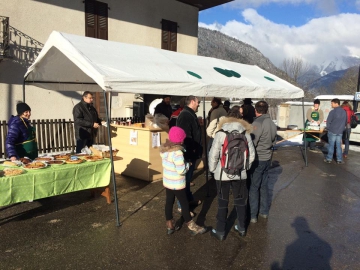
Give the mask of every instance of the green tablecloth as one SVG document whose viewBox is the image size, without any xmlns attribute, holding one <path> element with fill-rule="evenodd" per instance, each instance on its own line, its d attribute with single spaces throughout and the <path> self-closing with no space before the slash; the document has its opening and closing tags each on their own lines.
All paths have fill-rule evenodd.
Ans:
<svg viewBox="0 0 360 270">
<path fill-rule="evenodd" d="M 102 187 L 109 185 L 111 172 L 111 163 L 110 159 L 104 159 L 104 160 L 93 162 L 84 162 L 81 164 L 66 164 L 49 166 L 43 169 L 33 170 L 25 170 L 24 174 L 11 177 L 0 177 L 0 206 L 4 206 L 20 202 L 39 199 L 58 195 L 91 188 Z M 0 165 L 1 170 L 6 168 Z"/>
</svg>

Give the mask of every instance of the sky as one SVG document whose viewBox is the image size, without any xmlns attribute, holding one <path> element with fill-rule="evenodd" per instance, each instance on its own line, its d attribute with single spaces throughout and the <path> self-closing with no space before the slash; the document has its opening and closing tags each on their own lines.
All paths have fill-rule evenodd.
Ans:
<svg viewBox="0 0 360 270">
<path fill-rule="evenodd" d="M 344 56 L 351 56 L 360 57 L 360 0 L 235 0 L 235 1 L 202 11 L 199 15 L 199 26 L 220 31 L 225 34 L 238 39 L 257 48 L 260 52 L 271 60 L 273 64 L 280 67 L 284 59 L 301 58 L 306 63 L 320 65 L 324 62 Z"/>
</svg>

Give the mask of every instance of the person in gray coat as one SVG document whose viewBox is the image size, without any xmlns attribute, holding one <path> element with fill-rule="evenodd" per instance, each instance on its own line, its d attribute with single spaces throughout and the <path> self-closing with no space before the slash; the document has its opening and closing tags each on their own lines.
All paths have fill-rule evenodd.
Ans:
<svg viewBox="0 0 360 270">
<path fill-rule="evenodd" d="M 337 164 L 344 164 L 343 159 L 341 145 L 342 136 L 347 124 L 347 115 L 344 109 L 340 105 L 340 100 L 336 98 L 336 99 L 331 100 L 331 105 L 333 109 L 329 114 L 327 120 L 326 127 L 328 131 L 328 153 L 324 161 L 326 163 L 331 163 L 333 158 L 334 152 L 334 147 L 336 146 L 336 159 Z"/>
<path fill-rule="evenodd" d="M 228 211 L 230 188 L 232 188 L 234 203 L 237 213 L 238 224 L 234 226 L 240 236 L 246 236 L 246 231 L 245 226 L 247 202 L 248 198 L 248 191 L 246 182 L 247 174 L 246 170 L 241 171 L 241 176 L 227 174 L 221 170 L 221 162 L 220 162 L 223 144 L 227 133 L 221 131 L 221 130 L 230 132 L 236 130 L 241 133 L 246 131 L 245 135 L 248 141 L 249 157 L 249 169 L 255 157 L 255 151 L 251 136 L 252 126 L 241 118 L 240 110 L 240 106 L 233 106 L 226 117 L 222 117 L 219 122 L 219 130 L 216 134 L 209 155 L 209 169 L 214 175 L 216 182 L 218 193 L 218 205 L 217 222 L 216 229 L 211 230 L 211 235 L 221 241 L 225 239 L 225 229 Z"/>
<path fill-rule="evenodd" d="M 253 142 L 256 149 L 256 157 L 251 170 L 251 181 L 249 195 L 249 199 L 251 216 L 250 223 L 257 223 L 257 215 L 263 218 L 268 218 L 269 211 L 268 190 L 268 171 L 271 165 L 272 151 L 276 138 L 277 128 L 271 119 L 269 114 L 267 114 L 268 110 L 268 104 L 264 101 L 260 101 L 255 104 L 255 114 L 256 116 L 253 122 Z M 259 200 L 260 202 L 260 208 L 259 205 Z"/>
</svg>

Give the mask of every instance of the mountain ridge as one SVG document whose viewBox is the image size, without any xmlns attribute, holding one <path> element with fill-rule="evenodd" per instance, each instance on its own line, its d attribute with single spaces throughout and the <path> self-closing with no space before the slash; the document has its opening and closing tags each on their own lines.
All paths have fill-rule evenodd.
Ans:
<svg viewBox="0 0 360 270">
<path fill-rule="evenodd" d="M 198 55 L 217 58 L 244 64 L 255 65 L 291 83 L 304 89 L 306 93 L 310 95 L 327 94 L 333 94 L 335 83 L 341 79 L 349 68 L 360 65 L 360 58 L 353 56 L 346 56 L 339 58 L 334 58 L 324 62 L 320 65 L 311 65 L 308 71 L 300 76 L 297 83 L 283 71 L 277 67 L 265 56 L 256 48 L 236 38 L 231 37 L 216 30 L 199 27 L 198 30 Z"/>
</svg>

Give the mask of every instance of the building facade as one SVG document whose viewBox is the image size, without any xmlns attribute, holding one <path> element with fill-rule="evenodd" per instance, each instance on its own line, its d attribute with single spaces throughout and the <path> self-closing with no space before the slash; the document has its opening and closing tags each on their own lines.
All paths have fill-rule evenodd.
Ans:
<svg viewBox="0 0 360 270">
<path fill-rule="evenodd" d="M 105 0 L 101 1 L 87 0 L 64 0 L 60 1 L 50 0 L 0 0 L 1 11 L 0 18 L 0 101 L 0 120 L 7 120 L 12 115 L 16 113 L 16 102 L 23 99 L 23 77 L 27 69 L 37 57 L 51 32 L 57 31 L 79 35 L 159 48 L 190 54 L 197 54 L 197 42 L 198 16 L 199 10 L 210 8 L 230 1 L 210 0 L 187 1 L 169 0 Z M 32 119 L 72 119 L 72 108 L 81 98 L 81 92 L 55 92 L 32 86 L 26 86 L 26 101 L 32 109 Z M 123 116 L 129 113 L 135 99 L 134 94 L 116 94 L 112 95 L 112 117 Z M 97 105 L 101 104 L 101 95 L 96 98 Z"/>
</svg>

